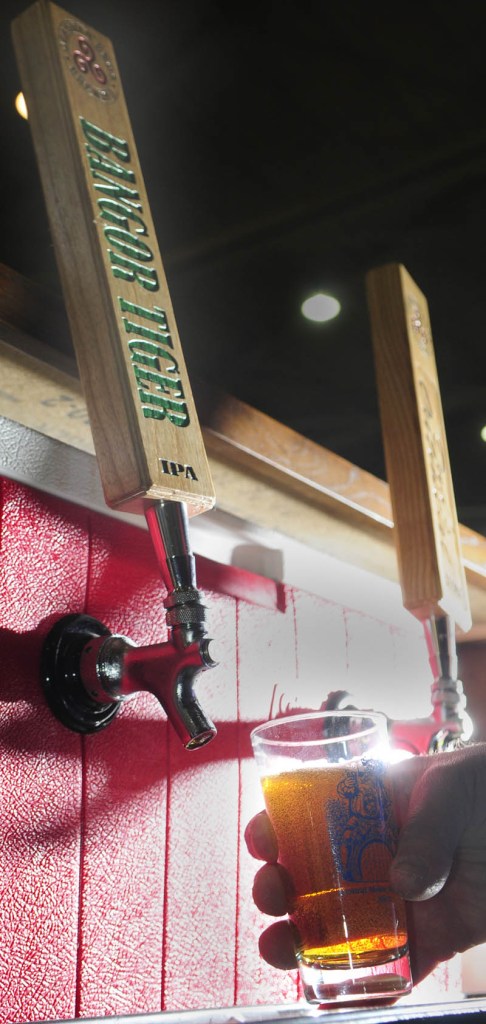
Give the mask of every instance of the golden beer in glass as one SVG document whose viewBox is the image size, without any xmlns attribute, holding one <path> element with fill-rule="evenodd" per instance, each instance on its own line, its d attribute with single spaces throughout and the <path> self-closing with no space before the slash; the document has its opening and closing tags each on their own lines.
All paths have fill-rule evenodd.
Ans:
<svg viewBox="0 0 486 1024">
<path fill-rule="evenodd" d="M 368 713 L 334 711 L 287 717 L 270 722 L 252 731 L 252 743 L 260 774 L 266 807 L 279 841 L 279 861 L 286 869 L 292 882 L 293 899 L 290 917 L 299 935 L 297 954 L 306 999 L 316 1003 L 394 998 L 412 991 L 404 903 L 391 889 L 388 872 L 396 849 L 397 835 L 391 791 L 387 778 L 388 742 L 385 716 Z"/>
</svg>

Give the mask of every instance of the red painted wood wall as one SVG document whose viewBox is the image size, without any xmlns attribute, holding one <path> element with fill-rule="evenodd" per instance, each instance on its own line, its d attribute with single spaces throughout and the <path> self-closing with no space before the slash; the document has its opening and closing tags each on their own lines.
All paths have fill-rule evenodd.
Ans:
<svg viewBox="0 0 486 1024">
<path fill-rule="evenodd" d="M 250 727 L 269 716 L 278 701 L 292 704 L 299 694 L 300 679 L 307 703 L 312 687 L 315 706 L 353 670 L 353 614 L 340 605 L 199 559 L 198 581 L 208 598 L 210 631 L 223 655 L 219 668 L 200 677 L 201 702 L 218 725 L 218 738 L 200 752 L 184 752 L 155 699 L 145 694 L 126 705 L 114 723 L 101 735 L 82 738 L 59 725 L 46 708 L 37 675 L 42 641 L 52 623 L 69 612 L 86 612 L 139 643 L 159 642 L 165 635 L 164 595 L 146 532 L 3 480 L 1 485 L 0 642 L 0 1022 L 10 1022 L 276 1002 L 298 998 L 295 976 L 274 971 L 260 960 L 256 941 L 264 921 L 251 902 L 251 888 L 255 867 L 244 846 L 243 831 L 260 798 L 249 742 Z M 357 635 L 368 624 L 375 642 L 403 646 L 404 636 L 392 636 L 388 625 L 356 615 Z"/>
</svg>

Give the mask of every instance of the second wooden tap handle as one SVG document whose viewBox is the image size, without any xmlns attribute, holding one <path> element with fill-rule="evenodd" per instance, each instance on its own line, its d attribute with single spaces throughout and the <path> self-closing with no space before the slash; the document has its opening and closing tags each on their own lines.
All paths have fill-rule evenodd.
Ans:
<svg viewBox="0 0 486 1024">
<path fill-rule="evenodd" d="M 404 267 L 398 264 L 389 264 L 370 271 L 366 278 L 387 473 L 393 509 L 400 579 L 404 605 L 420 619 L 447 614 L 466 632 L 471 626 L 469 599 L 461 555 L 458 522 L 427 301 Z"/>
<path fill-rule="evenodd" d="M 189 516 L 214 506 L 213 486 L 126 105 L 112 43 L 94 29 L 47 0 L 38 0 L 13 22 L 13 37 L 57 260 L 107 504 L 126 511 L 143 512 L 148 501 L 173 499 L 186 502 Z"/>
</svg>

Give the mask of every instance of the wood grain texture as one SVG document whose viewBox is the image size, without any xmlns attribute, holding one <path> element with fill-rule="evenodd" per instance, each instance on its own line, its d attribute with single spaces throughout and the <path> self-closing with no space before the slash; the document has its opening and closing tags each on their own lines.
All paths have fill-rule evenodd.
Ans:
<svg viewBox="0 0 486 1024">
<path fill-rule="evenodd" d="M 366 279 L 386 465 L 393 512 L 400 579 L 405 607 L 421 619 L 446 613 L 466 631 L 471 627 L 470 607 L 462 559 L 455 501 L 427 301 L 404 267 L 398 264 L 389 264 L 369 272 Z"/>
<path fill-rule="evenodd" d="M 111 41 L 47 0 L 40 0 L 13 22 L 13 37 L 69 320 L 88 409 L 106 500 L 109 506 L 142 513 L 145 500 L 174 499 L 186 502 L 191 515 L 213 506 L 214 492 L 138 157 Z"/>
</svg>

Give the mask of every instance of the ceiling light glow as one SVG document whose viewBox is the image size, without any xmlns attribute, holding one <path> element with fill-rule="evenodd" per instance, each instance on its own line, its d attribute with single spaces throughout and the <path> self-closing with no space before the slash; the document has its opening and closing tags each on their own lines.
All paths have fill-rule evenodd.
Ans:
<svg viewBox="0 0 486 1024">
<path fill-rule="evenodd" d="M 305 300 L 301 307 L 301 311 L 304 317 L 315 322 L 325 322 L 337 316 L 341 310 L 341 306 L 337 299 L 332 296 L 322 293 L 316 293 Z"/>
<path fill-rule="evenodd" d="M 486 442 L 486 425 L 485 425 L 481 428 L 480 432 L 480 436 L 483 441 Z"/>
<path fill-rule="evenodd" d="M 15 99 L 15 107 L 18 114 L 22 117 L 27 120 L 28 118 L 28 114 L 26 102 L 23 93 L 19 92 Z"/>
</svg>

